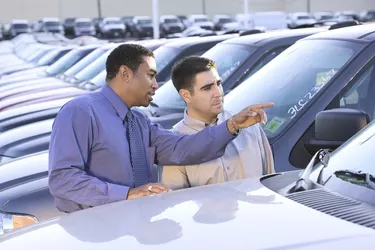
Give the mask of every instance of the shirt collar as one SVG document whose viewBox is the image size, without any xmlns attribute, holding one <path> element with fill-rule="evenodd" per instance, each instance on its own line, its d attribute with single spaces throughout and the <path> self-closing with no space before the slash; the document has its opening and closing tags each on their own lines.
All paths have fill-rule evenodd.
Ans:
<svg viewBox="0 0 375 250">
<path fill-rule="evenodd" d="M 215 122 L 208 124 L 202 121 L 198 120 L 194 118 L 193 118 L 187 114 L 187 110 L 185 110 L 184 115 L 184 123 L 188 126 L 198 131 L 202 130 L 206 127 L 208 126 L 217 125 L 219 118 L 216 119 Z"/>
<path fill-rule="evenodd" d="M 129 109 L 124 101 L 116 94 L 112 88 L 107 85 L 104 85 L 100 90 L 101 92 L 104 96 L 112 105 L 119 116 L 122 120 L 124 120 L 129 110 Z"/>
</svg>

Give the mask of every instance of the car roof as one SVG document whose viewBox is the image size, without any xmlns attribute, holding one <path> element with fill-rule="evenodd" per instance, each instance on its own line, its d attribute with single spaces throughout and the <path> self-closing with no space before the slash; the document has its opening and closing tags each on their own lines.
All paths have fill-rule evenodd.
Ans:
<svg viewBox="0 0 375 250">
<path fill-rule="evenodd" d="M 323 39 L 348 40 L 367 41 L 374 41 L 375 39 L 375 24 L 364 24 L 362 25 L 358 25 L 331 30 L 317 34 L 315 34 L 305 39 Z"/>
<path fill-rule="evenodd" d="M 227 35 L 214 36 L 202 37 L 189 37 L 179 38 L 167 44 L 166 46 L 174 47 L 182 49 L 184 49 L 191 46 L 204 43 L 208 43 L 217 41 L 221 41 L 232 38 L 238 36 L 238 34 L 231 34 Z"/>
<path fill-rule="evenodd" d="M 227 41 L 221 42 L 223 43 L 227 43 L 248 44 L 253 44 L 262 45 L 265 43 L 282 38 L 284 38 L 304 35 L 308 36 L 315 33 L 320 32 L 327 30 L 327 28 L 306 28 L 302 29 L 296 29 L 290 30 L 274 31 L 263 33 L 254 34 L 242 36 L 226 40 Z"/>
</svg>

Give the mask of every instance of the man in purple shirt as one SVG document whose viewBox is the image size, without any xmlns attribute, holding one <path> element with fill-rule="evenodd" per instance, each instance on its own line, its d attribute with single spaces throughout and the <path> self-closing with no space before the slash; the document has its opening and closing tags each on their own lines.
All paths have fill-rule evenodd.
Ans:
<svg viewBox="0 0 375 250">
<path fill-rule="evenodd" d="M 122 200 L 135 198 L 168 191 L 166 187 L 158 183 L 151 183 L 156 180 L 151 174 L 154 164 L 167 165 L 187 165 L 198 164 L 218 158 L 223 155 L 227 143 L 234 139 L 241 129 L 260 122 L 265 124 L 266 118 L 263 108 L 272 107 L 273 103 L 256 105 L 248 107 L 226 122 L 214 127 L 209 127 L 194 135 L 179 135 L 164 129 L 153 123 L 140 112 L 131 108 L 138 106 L 148 106 L 158 86 L 155 79 L 157 71 L 153 52 L 142 46 L 133 44 L 123 44 L 118 47 L 108 56 L 106 64 L 107 78 L 107 85 L 95 92 L 77 97 L 63 106 L 56 118 L 53 126 L 49 151 L 49 185 L 51 193 L 55 198 L 57 208 L 62 211 L 71 212 Z"/>
</svg>

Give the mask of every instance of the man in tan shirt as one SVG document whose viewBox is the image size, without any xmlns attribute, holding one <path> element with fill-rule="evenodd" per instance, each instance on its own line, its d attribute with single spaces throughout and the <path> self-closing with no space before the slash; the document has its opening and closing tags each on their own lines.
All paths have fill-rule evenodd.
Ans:
<svg viewBox="0 0 375 250">
<path fill-rule="evenodd" d="M 272 153 L 268 140 L 260 124 L 256 124 L 239 132 L 238 136 L 231 142 L 227 145 L 225 153 L 223 157 L 199 165 L 179 166 L 164 166 L 162 171 L 161 182 L 172 190 L 236 180 L 272 173 L 274 172 L 274 165 Z M 216 69 L 215 63 L 211 60 L 202 57 L 192 56 L 184 59 L 179 62 L 173 67 L 172 76 L 172 81 L 176 89 L 187 105 L 183 120 L 174 126 L 172 130 L 182 134 L 193 134 L 202 130 L 207 126 L 213 126 L 222 123 L 227 119 L 231 118 L 231 114 L 223 109 L 223 101 L 224 95 L 220 77 Z"/>
</svg>

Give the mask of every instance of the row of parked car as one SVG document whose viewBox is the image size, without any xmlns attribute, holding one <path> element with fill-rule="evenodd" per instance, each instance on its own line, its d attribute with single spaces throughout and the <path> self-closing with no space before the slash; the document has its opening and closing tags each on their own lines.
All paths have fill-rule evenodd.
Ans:
<svg viewBox="0 0 375 250">
<path fill-rule="evenodd" d="M 213 16 L 212 19 L 203 14 L 194 14 L 189 16 L 179 15 L 161 15 L 159 21 L 160 37 L 176 37 L 187 36 L 191 33 L 197 33 L 197 28 L 200 33 L 211 31 L 224 31 L 249 29 L 274 30 L 286 28 L 297 28 L 304 25 L 311 25 L 317 22 L 328 21 L 343 21 L 354 20 L 362 22 L 375 21 L 375 11 L 364 11 L 357 13 L 353 11 L 331 12 L 317 12 L 313 14 L 305 12 L 300 12 L 288 13 L 280 11 L 274 11 L 272 12 L 259 12 L 247 15 L 243 14 L 238 14 L 234 16 L 226 14 L 218 14 Z M 13 38 L 19 34 L 23 33 L 38 32 L 56 32 L 71 37 L 76 37 L 85 35 L 96 36 L 103 38 L 122 38 L 129 37 L 140 38 L 153 37 L 153 22 L 151 16 L 127 16 L 123 17 L 87 18 L 68 18 L 61 20 L 58 18 L 43 18 L 38 20 L 34 23 L 22 19 L 12 20 L 12 22 L 2 28 L 3 37 L 8 38 Z"/>
<path fill-rule="evenodd" d="M 375 47 L 375 24 L 359 24 L 339 23 L 332 26 L 274 31 L 255 34 L 240 33 L 214 36 L 134 41 L 125 42 L 141 44 L 154 51 L 158 71 L 157 80 L 159 87 L 150 106 L 138 108 L 153 121 L 168 129 L 182 119 L 185 104 L 176 91 L 170 79 L 172 65 L 185 56 L 200 55 L 213 59 L 216 63 L 225 94 L 225 109 L 236 113 L 246 106 L 257 103 L 274 102 L 276 106 L 267 110 L 268 122 L 263 128 L 271 144 L 277 173 L 238 181 L 193 188 L 96 207 L 67 215 L 57 210 L 48 188 L 48 148 L 53 121 L 62 105 L 76 96 L 95 91 L 105 84 L 105 62 L 108 55 L 119 43 L 92 43 L 84 45 L 70 44 L 53 36 L 48 39 L 40 34 L 21 34 L 11 41 L 0 44 L 0 233 L 0 246 L 2 250 L 27 248 L 40 250 L 50 248 L 52 242 L 55 249 L 75 248 L 86 249 L 99 249 L 115 247 L 170 249 L 199 249 L 203 247 L 250 249 L 302 249 L 309 248 L 332 249 L 359 246 L 363 249 L 373 249 L 375 241 L 375 170 L 370 163 L 374 160 L 375 134 Z M 160 166 L 155 166 L 153 174 L 158 175 Z"/>
</svg>

